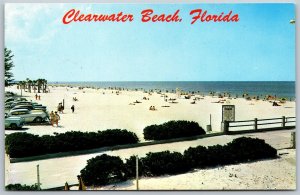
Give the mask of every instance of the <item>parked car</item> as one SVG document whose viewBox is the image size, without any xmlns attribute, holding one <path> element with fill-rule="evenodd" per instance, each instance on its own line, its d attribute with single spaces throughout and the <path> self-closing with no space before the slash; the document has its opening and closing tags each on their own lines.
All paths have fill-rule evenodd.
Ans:
<svg viewBox="0 0 300 195">
<path fill-rule="evenodd" d="M 46 111 L 47 109 L 47 107 L 42 105 L 34 105 L 33 108 L 36 109 L 40 109 Z"/>
<path fill-rule="evenodd" d="M 8 117 L 6 114 L 5 119 L 5 129 L 9 128 L 11 129 L 15 129 L 22 128 L 25 123 L 25 119 L 22 117 L 18 117 L 16 116 Z"/>
<path fill-rule="evenodd" d="M 24 109 L 33 110 L 41 110 L 46 111 L 46 106 L 39 106 L 25 105 L 17 105 L 14 107 L 10 109 L 13 110 Z"/>
<path fill-rule="evenodd" d="M 16 94 L 12 92 L 5 92 L 5 97 L 9 97 L 17 95 Z"/>
<path fill-rule="evenodd" d="M 10 102 L 5 102 L 5 105 L 7 105 L 11 106 L 14 102 L 15 101 L 8 101 Z"/>
<path fill-rule="evenodd" d="M 27 99 L 23 97 L 20 97 L 15 100 L 19 101 L 27 101 Z"/>
<path fill-rule="evenodd" d="M 11 102 L 16 100 L 15 99 L 11 97 L 9 99 L 8 97 L 5 101 L 5 103 Z"/>
<path fill-rule="evenodd" d="M 31 104 L 36 107 L 38 106 L 42 106 L 44 105 L 34 102 Z"/>
<path fill-rule="evenodd" d="M 11 108 L 12 108 L 16 106 L 17 105 L 32 105 L 32 102 L 24 101 L 14 101 L 13 103 L 12 101 Z"/>
<path fill-rule="evenodd" d="M 22 117 L 24 118 L 26 123 L 35 122 L 42 122 L 47 120 L 48 118 L 48 114 L 42 111 L 31 111 L 27 109 L 19 109 L 17 110 L 13 110 L 8 113 L 8 116 L 17 116 Z"/>
<path fill-rule="evenodd" d="M 10 111 L 11 107 L 9 105 L 5 105 L 4 113 L 8 113 Z"/>
<path fill-rule="evenodd" d="M 25 107 L 16 107 L 18 108 L 14 107 L 14 108 L 9 111 L 9 112 L 12 111 L 17 111 L 21 110 L 21 111 L 25 109 L 26 109 L 30 111 L 32 112 L 30 113 L 40 112 L 44 112 L 49 119 L 49 113 L 44 109 L 35 108 L 33 109 L 32 110 Z"/>
</svg>

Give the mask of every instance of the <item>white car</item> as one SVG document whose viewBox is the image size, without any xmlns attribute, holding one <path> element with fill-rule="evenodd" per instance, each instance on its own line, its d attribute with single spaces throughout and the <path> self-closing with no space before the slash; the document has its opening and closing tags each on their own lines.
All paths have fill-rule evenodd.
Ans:
<svg viewBox="0 0 300 195">
<path fill-rule="evenodd" d="M 9 117 L 5 116 L 5 129 L 9 128 L 12 129 L 18 129 L 23 127 L 21 126 L 23 126 L 25 122 L 24 118 L 20 117 Z"/>
<path fill-rule="evenodd" d="M 47 120 L 48 118 L 47 113 L 44 113 L 46 112 L 35 110 L 37 111 L 30 111 L 27 109 L 20 109 L 16 110 L 13 110 L 8 113 L 8 115 L 9 117 L 14 116 L 22 117 L 24 118 L 26 123 L 37 122 L 39 123 Z"/>
</svg>

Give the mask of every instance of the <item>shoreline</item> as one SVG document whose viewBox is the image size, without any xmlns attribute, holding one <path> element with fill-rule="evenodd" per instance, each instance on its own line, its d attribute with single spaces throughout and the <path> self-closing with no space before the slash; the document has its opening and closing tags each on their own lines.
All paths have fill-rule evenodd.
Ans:
<svg viewBox="0 0 300 195">
<path fill-rule="evenodd" d="M 134 91 L 139 90 L 143 91 L 160 92 L 164 93 L 169 92 L 176 93 L 176 88 L 178 88 L 174 86 L 162 87 L 150 87 L 146 85 L 156 83 L 169 83 L 167 84 L 177 83 L 179 89 L 183 88 L 182 92 L 185 94 L 190 94 L 192 93 L 196 95 L 210 96 L 212 92 L 216 95 L 222 95 L 226 97 L 229 93 L 233 97 L 242 97 L 245 93 L 250 97 L 258 97 L 261 99 L 267 96 L 275 96 L 276 98 L 277 93 L 275 92 L 269 93 L 265 93 L 265 91 L 256 92 L 244 90 L 239 89 L 239 91 L 232 91 L 231 87 L 229 87 L 225 90 L 218 90 L 208 89 L 206 86 L 204 90 L 194 89 L 184 89 L 184 87 L 180 87 L 180 84 L 185 83 L 185 84 L 190 83 L 199 83 L 199 85 L 202 85 L 214 83 L 236 83 L 234 84 L 243 83 L 263 83 L 261 84 L 268 83 L 295 83 L 295 81 L 235 81 L 95 81 L 91 82 L 87 81 L 82 82 L 49 82 L 49 85 L 61 87 L 79 87 L 97 89 L 105 89 Z M 278 95 L 277 98 L 278 99 L 284 98 L 291 101 L 296 101 L 296 94 L 295 90 L 293 94 L 285 95 Z M 142 83 L 147 86 L 142 87 L 138 86 L 126 87 L 120 85 L 125 84 L 132 84 L 132 83 L 140 85 Z M 110 86 L 106 84 L 113 84 Z M 295 89 L 295 85 L 293 88 Z"/>
</svg>

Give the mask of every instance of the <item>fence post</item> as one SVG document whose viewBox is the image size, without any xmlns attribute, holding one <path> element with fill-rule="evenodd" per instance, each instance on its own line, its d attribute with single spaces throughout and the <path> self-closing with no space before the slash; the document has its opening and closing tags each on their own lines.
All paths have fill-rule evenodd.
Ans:
<svg viewBox="0 0 300 195">
<path fill-rule="evenodd" d="M 284 116 L 282 116 L 282 127 L 285 127 L 286 121 L 286 117 Z"/>
<path fill-rule="evenodd" d="M 296 148 L 296 132 L 291 132 L 291 143 L 292 147 L 291 145 L 292 149 L 294 149 Z"/>
<path fill-rule="evenodd" d="M 138 171 L 139 169 L 138 165 L 139 165 L 138 159 L 138 155 L 136 155 L 136 190 L 139 190 L 139 175 Z"/>
<path fill-rule="evenodd" d="M 212 131 L 211 124 L 211 113 L 210 116 L 210 122 L 208 126 L 207 124 L 207 132 L 208 132 Z"/>
<path fill-rule="evenodd" d="M 254 120 L 254 130 L 257 131 L 258 131 L 258 119 L 256 117 Z"/>
<path fill-rule="evenodd" d="M 41 185 L 40 182 L 40 178 L 39 169 L 39 165 L 37 165 L 37 186 L 38 190 L 41 190 L 40 185 Z"/>
</svg>

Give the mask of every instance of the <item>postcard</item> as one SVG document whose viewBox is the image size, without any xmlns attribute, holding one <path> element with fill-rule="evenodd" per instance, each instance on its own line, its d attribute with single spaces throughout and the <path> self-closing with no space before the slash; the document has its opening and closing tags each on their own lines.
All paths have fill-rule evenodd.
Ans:
<svg viewBox="0 0 300 195">
<path fill-rule="evenodd" d="M 288 3 L 178 4 L 120 4 L 114 3 L 84 4 L 6 3 L 5 7 L 4 44 L 5 86 L 5 190 L 78 190 L 82 191 L 175 190 L 296 190 L 296 143 L 295 42 L 295 5 Z"/>
</svg>

